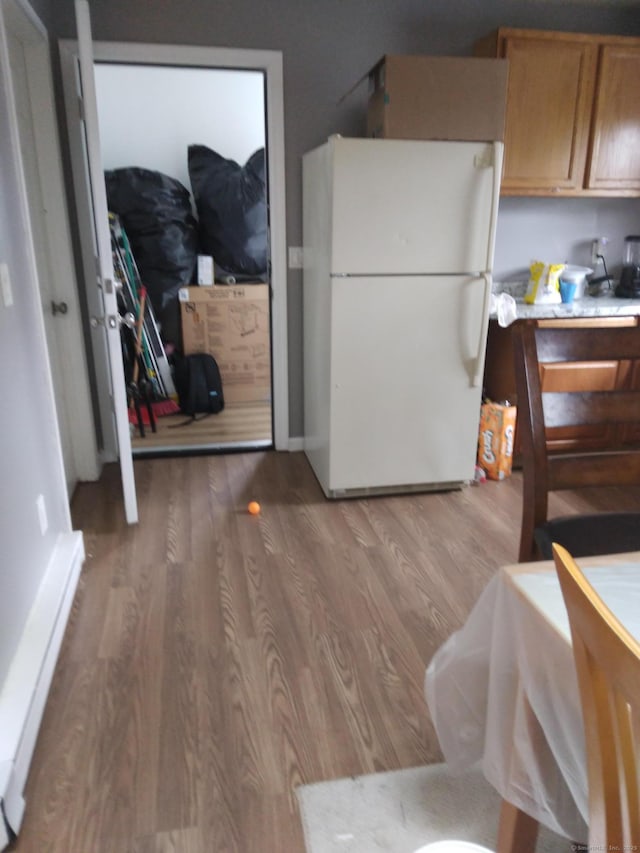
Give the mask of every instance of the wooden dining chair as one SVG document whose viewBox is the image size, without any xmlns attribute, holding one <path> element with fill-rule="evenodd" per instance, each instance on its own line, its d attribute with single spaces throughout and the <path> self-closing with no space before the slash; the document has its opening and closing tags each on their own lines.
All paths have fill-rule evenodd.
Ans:
<svg viewBox="0 0 640 853">
<path fill-rule="evenodd" d="M 561 588 L 568 613 L 583 716 L 586 748 L 589 801 L 589 850 L 639 850 L 640 843 L 640 644 L 624 627 L 601 599 L 566 549 L 554 543 L 553 554 Z"/>
<path fill-rule="evenodd" d="M 518 323 L 514 329 L 514 361 L 517 396 L 517 428 L 522 454 L 523 482 L 523 507 L 519 558 L 521 562 L 542 558 L 552 559 L 551 542 L 562 543 L 575 557 L 640 550 L 640 512 L 605 512 L 548 519 L 549 492 L 594 486 L 640 485 L 640 327 L 608 328 L 544 327 L 529 323 Z M 567 390 L 543 391 L 542 374 L 552 365 L 576 365 L 606 361 L 627 366 L 620 390 Z M 591 449 L 550 451 L 547 444 L 548 429 L 562 427 L 574 428 L 580 425 L 606 430 L 606 441 L 599 439 Z"/>
</svg>

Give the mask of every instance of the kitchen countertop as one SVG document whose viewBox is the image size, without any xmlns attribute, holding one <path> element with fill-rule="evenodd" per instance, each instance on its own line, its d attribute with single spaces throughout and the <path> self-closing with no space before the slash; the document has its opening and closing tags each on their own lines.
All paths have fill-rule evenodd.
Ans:
<svg viewBox="0 0 640 853">
<path fill-rule="evenodd" d="M 522 295 L 526 289 L 520 282 L 513 284 L 497 284 L 495 292 L 496 297 L 502 292 L 507 292 L 514 296 L 516 303 L 517 319 L 578 318 L 582 317 L 615 316 L 640 316 L 640 299 L 623 299 L 607 295 L 594 297 L 590 296 L 585 296 L 569 304 L 526 304 Z M 491 319 L 496 319 L 497 315 L 494 310 L 491 314 Z"/>
</svg>

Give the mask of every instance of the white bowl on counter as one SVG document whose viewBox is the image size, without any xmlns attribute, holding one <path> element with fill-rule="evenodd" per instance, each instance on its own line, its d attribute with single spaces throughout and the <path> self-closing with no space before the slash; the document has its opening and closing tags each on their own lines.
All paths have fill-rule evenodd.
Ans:
<svg viewBox="0 0 640 853">
<path fill-rule="evenodd" d="M 585 293 L 587 276 L 593 273 L 593 269 L 581 266 L 567 264 L 560 275 L 560 279 L 568 282 L 572 282 L 576 284 L 575 300 L 583 297 Z"/>
</svg>

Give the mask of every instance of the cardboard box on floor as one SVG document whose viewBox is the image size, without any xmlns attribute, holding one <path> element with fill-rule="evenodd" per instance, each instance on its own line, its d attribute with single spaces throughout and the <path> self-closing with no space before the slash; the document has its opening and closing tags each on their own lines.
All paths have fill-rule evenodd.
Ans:
<svg viewBox="0 0 640 853">
<path fill-rule="evenodd" d="M 182 288 L 179 293 L 184 351 L 186 355 L 198 352 L 207 352 L 214 356 L 220 368 L 225 403 L 248 402 L 271 402 L 270 332 L 269 313 L 269 286 L 261 283 L 247 283 L 239 285 L 220 285 Z"/>
<path fill-rule="evenodd" d="M 504 141 L 508 64 L 508 60 L 477 57 L 448 57 L 385 55 L 368 73 L 370 93 L 367 120 L 367 136 L 384 138 L 475 141 Z"/>
<path fill-rule="evenodd" d="M 488 479 L 497 480 L 503 480 L 511 475 L 517 411 L 515 406 L 507 405 L 488 401 L 482 404 L 479 431 L 477 463 L 484 471 Z"/>
</svg>

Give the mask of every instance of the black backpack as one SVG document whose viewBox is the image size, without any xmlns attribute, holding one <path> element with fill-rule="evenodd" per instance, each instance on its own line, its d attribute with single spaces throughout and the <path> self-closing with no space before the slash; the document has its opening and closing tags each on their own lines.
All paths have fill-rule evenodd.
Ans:
<svg viewBox="0 0 640 853">
<path fill-rule="evenodd" d="M 224 407 L 224 400 L 221 377 L 218 365 L 214 357 L 206 353 L 196 353 L 185 357 L 176 362 L 174 369 L 174 380 L 179 400 L 179 405 L 182 412 L 189 415 L 194 419 L 197 413 L 215 414 L 221 412 Z"/>
</svg>

